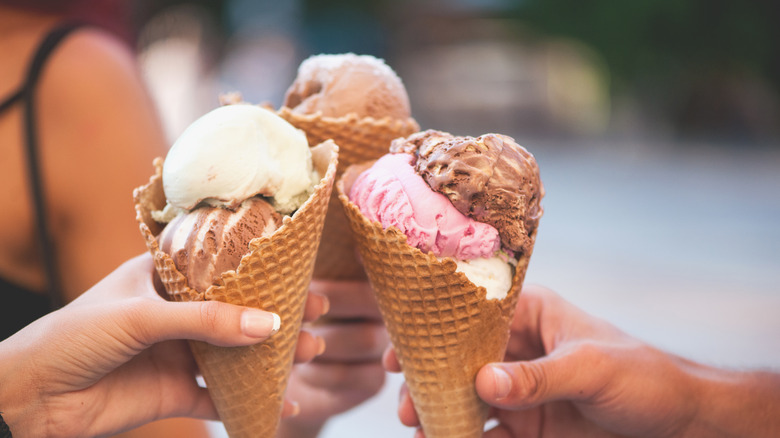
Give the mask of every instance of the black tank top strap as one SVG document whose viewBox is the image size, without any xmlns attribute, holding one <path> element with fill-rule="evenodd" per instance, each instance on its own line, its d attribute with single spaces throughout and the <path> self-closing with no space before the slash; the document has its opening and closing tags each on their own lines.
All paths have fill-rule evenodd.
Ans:
<svg viewBox="0 0 780 438">
<path fill-rule="evenodd" d="M 22 86 L 0 103 L 0 114 L 1 114 L 14 105 L 18 101 L 21 99 L 24 94 L 24 87 Z"/>
<path fill-rule="evenodd" d="M 42 173 L 40 167 L 39 147 L 36 114 L 36 98 L 38 82 L 48 59 L 58 46 L 70 33 L 85 25 L 78 22 L 68 22 L 60 25 L 50 31 L 40 44 L 28 68 L 26 81 L 21 90 L 24 101 L 24 132 L 26 139 L 26 144 L 28 175 L 36 217 L 36 229 L 43 258 L 44 266 L 47 279 L 48 292 L 51 302 L 51 308 L 55 309 L 61 306 L 63 300 L 61 283 L 57 261 L 55 243 L 52 236 L 50 227 Z"/>
</svg>

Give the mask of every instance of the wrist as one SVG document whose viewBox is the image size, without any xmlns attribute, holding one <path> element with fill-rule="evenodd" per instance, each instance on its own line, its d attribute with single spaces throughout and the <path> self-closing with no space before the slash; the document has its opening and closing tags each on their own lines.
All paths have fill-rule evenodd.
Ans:
<svg viewBox="0 0 780 438">
<path fill-rule="evenodd" d="M 761 372 L 748 372 L 720 369 L 712 367 L 700 366 L 694 373 L 701 395 L 697 412 L 684 437 L 740 437 L 744 436 L 773 438 L 780 430 L 780 422 L 777 418 L 780 414 L 780 375 Z"/>
</svg>

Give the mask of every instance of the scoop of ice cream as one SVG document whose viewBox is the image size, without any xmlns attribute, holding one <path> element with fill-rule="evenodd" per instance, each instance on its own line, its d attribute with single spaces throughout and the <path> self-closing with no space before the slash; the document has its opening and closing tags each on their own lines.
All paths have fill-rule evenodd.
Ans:
<svg viewBox="0 0 780 438">
<path fill-rule="evenodd" d="M 269 197 L 276 210 L 286 214 L 294 211 L 304 202 L 317 179 L 313 172 L 310 150 L 305 134 L 271 111 L 254 105 L 238 104 L 219 107 L 198 119 L 184 131 L 168 152 L 163 169 L 163 186 L 169 204 L 178 208 L 188 210 L 202 202 L 234 208 L 247 199 L 258 194 Z"/>
<path fill-rule="evenodd" d="M 495 256 L 490 258 L 477 258 L 469 260 L 459 260 L 455 262 L 457 266 L 456 270 L 465 274 L 468 279 L 477 286 L 486 287 L 486 299 L 501 299 L 505 298 L 512 285 L 512 281 L 514 273 L 511 265 L 502 256 Z"/>
<path fill-rule="evenodd" d="M 286 92 L 284 105 L 297 113 L 312 114 L 319 112 L 326 117 L 341 117 L 355 112 L 359 117 L 405 119 L 410 117 L 410 107 L 407 92 L 401 80 L 394 71 L 381 60 L 369 55 L 357 55 L 348 53 L 333 55 L 317 55 L 304 60 L 299 67 L 298 76 Z"/>
<path fill-rule="evenodd" d="M 254 238 L 272 234 L 281 224 L 281 217 L 268 202 L 259 197 L 253 197 L 244 202 L 234 211 L 218 207 L 202 206 L 188 213 L 183 213 L 179 215 L 165 227 L 159 237 L 162 250 L 171 256 L 178 270 L 186 276 L 189 286 L 201 293 L 217 281 L 223 272 L 237 269 L 241 259 L 248 251 L 249 242 Z"/>
<path fill-rule="evenodd" d="M 378 222 L 385 228 L 396 227 L 407 236 L 407 243 L 425 252 L 432 251 L 437 257 L 453 257 L 457 259 L 469 259 L 479 257 L 492 257 L 500 247 L 498 231 L 490 225 L 478 222 L 457 211 L 446 197 L 432 190 L 411 166 L 412 156 L 405 154 L 388 154 L 376 161 L 373 166 L 361 174 L 355 181 L 350 190 L 349 198 L 369 220 Z"/>
<path fill-rule="evenodd" d="M 545 192 L 539 177 L 539 168 L 533 156 L 510 137 L 499 134 L 488 134 L 477 137 L 460 137 L 438 131 L 429 130 L 414 134 L 404 139 L 393 140 L 390 149 L 391 153 L 407 153 L 415 157 L 413 163 L 415 170 L 433 190 L 446 196 L 458 211 L 480 222 L 492 225 L 498 230 L 503 245 L 513 251 L 523 253 L 531 250 L 532 243 L 531 234 L 536 228 L 543 211 L 540 201 Z"/>
</svg>

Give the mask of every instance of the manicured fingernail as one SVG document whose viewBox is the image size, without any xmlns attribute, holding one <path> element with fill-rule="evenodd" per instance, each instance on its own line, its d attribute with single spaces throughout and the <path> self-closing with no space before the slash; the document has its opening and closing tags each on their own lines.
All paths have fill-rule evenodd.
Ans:
<svg viewBox="0 0 780 438">
<path fill-rule="evenodd" d="M 330 309 L 330 303 L 328 298 L 324 296 L 322 296 L 322 301 L 323 299 L 322 306 L 322 315 L 324 315 L 328 313 Z"/>
<path fill-rule="evenodd" d="M 296 401 L 290 401 L 290 402 L 292 406 L 292 411 L 289 415 L 289 417 L 294 417 L 300 414 L 300 406 L 298 402 Z"/>
<path fill-rule="evenodd" d="M 318 349 L 317 356 L 319 356 L 323 354 L 324 353 L 326 349 L 326 345 L 325 340 L 321 337 L 317 337 L 318 345 Z"/>
<path fill-rule="evenodd" d="M 497 400 L 503 399 L 508 396 L 511 391 L 512 387 L 512 381 L 511 377 L 505 370 L 500 367 L 496 366 L 490 366 L 493 372 L 495 388 L 495 396 Z"/>
<path fill-rule="evenodd" d="M 254 338 L 267 338 L 274 334 L 279 330 L 281 323 L 280 317 L 277 314 L 254 309 L 246 309 L 241 316 L 241 330 L 244 335 Z"/>
</svg>

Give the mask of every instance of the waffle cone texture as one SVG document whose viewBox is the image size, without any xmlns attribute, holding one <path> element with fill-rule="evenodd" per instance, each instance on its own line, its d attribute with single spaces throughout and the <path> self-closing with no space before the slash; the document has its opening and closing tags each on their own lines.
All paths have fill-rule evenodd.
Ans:
<svg viewBox="0 0 780 438">
<path fill-rule="evenodd" d="M 166 201 L 162 186 L 162 158 L 155 159 L 156 173 L 147 184 L 134 190 L 135 208 L 140 230 L 153 257 L 156 269 L 171 301 L 195 301 L 214 300 L 276 312 L 281 318 L 281 329 L 265 342 L 247 347 L 219 347 L 196 341 L 190 341 L 191 349 L 207 384 L 208 390 L 230 438 L 272 437 L 276 434 L 283 405 L 283 399 L 292 365 L 310 280 L 336 172 L 338 147 L 330 140 L 312 149 L 314 166 L 323 177 L 308 200 L 291 216 L 284 217 L 282 225 L 273 235 L 254 239 L 250 242 L 249 249 L 236 270 L 223 272 L 219 282 L 201 293 L 189 288 L 185 276 L 177 270 L 171 257 L 161 250 L 157 236 L 164 226 L 152 220 L 151 211 L 161 209 Z"/>
<path fill-rule="evenodd" d="M 369 117 L 362 118 L 354 114 L 336 118 L 324 117 L 319 114 L 306 115 L 295 113 L 289 108 L 283 106 L 277 113 L 294 126 L 304 131 L 311 144 L 317 144 L 331 138 L 339 145 L 339 161 L 336 178 L 338 178 L 348 166 L 355 164 L 377 159 L 388 152 L 391 141 L 399 137 L 405 137 L 419 130 L 419 126 L 414 119 L 396 120 L 388 118 L 376 119 Z M 365 272 L 356 257 L 355 244 L 341 204 L 334 191 L 331 197 L 319 251 L 315 265 L 314 278 L 341 280 L 366 279 Z"/>
<path fill-rule="evenodd" d="M 503 360 L 510 333 L 510 326 L 530 257 L 530 253 L 520 258 L 515 270 L 511 289 L 504 300 L 487 300 L 485 288 L 474 285 L 464 274 L 456 271 L 456 263 L 450 257 L 439 260 L 431 253 L 425 253 L 407 244 L 405 235 L 394 226 L 384 230 L 378 222 L 370 222 L 348 198 L 347 194 L 357 176 L 372 163 L 350 167 L 338 181 L 336 190 L 354 234 L 355 240 L 398 358 L 423 429 L 427 438 L 481 438 L 489 407 L 478 397 L 475 387 L 476 374 L 484 364 Z"/>
</svg>

